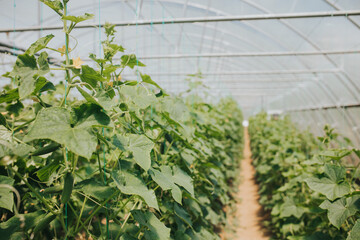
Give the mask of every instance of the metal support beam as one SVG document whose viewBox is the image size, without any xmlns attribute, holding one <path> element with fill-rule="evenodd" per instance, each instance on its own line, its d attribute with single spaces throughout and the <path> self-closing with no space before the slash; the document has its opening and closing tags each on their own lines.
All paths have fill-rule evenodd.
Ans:
<svg viewBox="0 0 360 240">
<path fill-rule="evenodd" d="M 217 22 L 240 21 L 269 20 L 289 19 L 310 18 L 333 17 L 341 17 L 356 16 L 360 15 L 360 10 L 353 10 L 349 11 L 340 11 L 318 12 L 292 13 L 270 14 L 258 14 L 238 16 L 222 16 L 200 17 L 186 18 L 166 19 L 144 20 L 135 20 L 112 23 L 116 26 L 134 26 L 147 25 L 174 24 L 183 23 L 206 22 Z M 29 27 L 19 28 L 15 29 L 16 32 L 35 31 L 44 30 L 61 30 L 64 28 L 61 26 L 45 26 L 41 28 L 40 26 Z M 88 24 L 83 24 L 75 26 L 78 28 L 90 28 L 97 27 L 100 25 Z M 14 29 L 0 29 L 0 33 L 13 32 Z M 101 27 L 105 26 L 101 23 Z"/>
<path fill-rule="evenodd" d="M 253 71 L 225 72 L 203 72 L 200 74 L 205 75 L 262 75 L 283 74 L 303 74 L 324 73 L 336 73 L 341 72 L 341 69 L 306 69 L 304 70 L 290 70 L 268 71 Z M 171 75 L 182 76 L 191 75 L 195 73 L 193 72 L 155 72 L 153 73 L 149 72 L 148 75 L 153 76 L 167 76 Z M 134 75 L 125 74 L 122 76 L 127 77 L 132 76 Z"/>
<path fill-rule="evenodd" d="M 140 59 L 160 59 L 165 58 L 163 59 L 180 58 L 195 58 L 199 57 L 204 58 L 230 57 L 253 57 L 276 56 L 299 56 L 326 55 L 349 54 L 359 54 L 360 50 L 333 50 L 331 51 L 314 51 L 292 52 L 254 52 L 232 53 L 208 53 L 186 54 L 179 54 L 161 55 L 147 56 L 137 57 Z"/>
<path fill-rule="evenodd" d="M 324 106 L 311 108 L 307 108 L 291 109 L 285 111 L 289 112 L 293 112 L 308 111 L 324 110 L 333 109 L 337 109 L 342 108 L 346 109 L 351 108 L 359 108 L 360 106 L 360 104 L 348 104 L 346 105 L 339 105 L 333 106 L 335 105 Z"/>
</svg>

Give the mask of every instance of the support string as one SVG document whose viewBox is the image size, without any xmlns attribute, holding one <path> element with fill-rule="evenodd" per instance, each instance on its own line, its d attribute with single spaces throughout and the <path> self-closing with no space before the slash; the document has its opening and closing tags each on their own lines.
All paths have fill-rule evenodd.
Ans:
<svg viewBox="0 0 360 240">
<path fill-rule="evenodd" d="M 99 13 L 98 11 L 99 16 L 98 20 L 99 36 L 99 56 L 101 56 L 101 17 L 101 0 L 98 1 L 98 5 Z M 106 175 L 106 163 L 107 165 L 106 156 L 105 145 L 103 145 L 103 177 L 105 186 L 107 184 Z M 106 231 L 107 239 L 110 239 L 109 231 L 109 227 L 108 208 L 108 203 L 106 203 Z M 102 135 L 104 138 L 104 128 L 102 128 Z M 102 84 L 101 82 L 101 86 L 102 88 Z"/>
</svg>

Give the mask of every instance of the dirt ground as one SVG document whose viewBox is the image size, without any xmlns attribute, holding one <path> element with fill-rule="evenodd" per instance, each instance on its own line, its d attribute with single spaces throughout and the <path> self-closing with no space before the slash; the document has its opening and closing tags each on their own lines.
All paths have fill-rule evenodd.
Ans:
<svg viewBox="0 0 360 240">
<path fill-rule="evenodd" d="M 245 137 L 244 158 L 241 162 L 241 174 L 240 176 L 241 180 L 236 197 L 239 201 L 236 207 L 236 211 L 230 219 L 231 224 L 234 231 L 228 231 L 222 235 L 222 240 L 268 240 L 269 238 L 267 231 L 262 225 L 263 217 L 262 209 L 258 201 L 259 197 L 258 192 L 258 186 L 254 178 L 255 170 L 251 162 L 251 153 L 248 134 L 246 129 L 245 133 Z"/>
</svg>

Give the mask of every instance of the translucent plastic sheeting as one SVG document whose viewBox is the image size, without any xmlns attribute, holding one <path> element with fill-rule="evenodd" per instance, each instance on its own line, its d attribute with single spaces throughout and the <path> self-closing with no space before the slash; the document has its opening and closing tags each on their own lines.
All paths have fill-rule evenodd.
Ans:
<svg viewBox="0 0 360 240">
<path fill-rule="evenodd" d="M 264 19 L 270 14 L 282 14 L 295 13 L 302 14 L 360 10 L 360 1 L 352 0 L 191 0 L 71 0 L 68 7 L 70 15 L 79 15 L 87 12 L 96 15 L 89 23 L 96 26 L 74 30 L 74 36 L 78 41 L 78 47 L 71 53 L 73 58 L 79 56 L 89 64 L 88 57 L 89 51 L 99 55 L 99 41 L 104 40 L 104 33 L 99 34 L 98 24 L 108 22 L 114 23 L 147 20 L 169 20 L 197 18 L 207 19 L 220 16 L 241 16 L 256 15 L 265 17 L 259 20 L 211 22 L 176 23 L 117 27 L 116 41 L 122 44 L 127 53 L 135 53 L 147 66 L 139 70 L 149 75 L 169 92 L 178 93 L 187 89 L 186 75 L 202 72 L 204 84 L 208 86 L 209 98 L 214 101 L 220 96 L 232 95 L 243 108 L 246 117 L 261 110 L 289 112 L 296 121 L 305 127 L 310 125 L 314 133 L 319 134 L 324 123 L 329 123 L 353 140 L 356 145 L 360 143 L 358 128 L 360 127 L 359 112 L 357 108 L 345 106 L 360 104 L 360 16 L 318 17 L 301 17 L 290 19 Z M 0 33 L 1 50 L 13 51 L 13 48 L 25 49 L 38 38 L 50 33 L 56 36 L 50 44 L 54 49 L 64 45 L 62 30 L 41 30 L 48 26 L 60 26 L 59 17 L 46 6 L 36 0 L 1 0 L 0 29 L 11 29 L 10 33 Z M 9 71 L 16 57 L 1 54 L 0 59 L 2 72 Z M 124 71 L 124 79 L 137 79 L 135 71 Z M 40 25 L 40 30 L 18 32 L 18 28 L 28 28 Z M 246 56 L 223 56 L 230 53 L 246 53 Z M 219 57 L 206 57 L 205 54 L 215 54 Z M 54 59 L 60 58 L 57 54 L 51 54 Z M 70 39 L 70 47 L 76 43 Z M 1 83 L 5 84 L 6 80 L 2 78 Z M 279 53 L 290 53 L 282 56 Z M 278 53 L 273 55 L 265 53 Z M 330 106 L 335 107 L 323 109 Z"/>
</svg>

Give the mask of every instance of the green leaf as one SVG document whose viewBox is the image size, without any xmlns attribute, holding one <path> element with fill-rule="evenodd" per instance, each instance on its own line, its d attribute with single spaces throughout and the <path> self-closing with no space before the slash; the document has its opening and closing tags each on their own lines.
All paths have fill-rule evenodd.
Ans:
<svg viewBox="0 0 360 240">
<path fill-rule="evenodd" d="M 140 225 L 147 227 L 147 230 L 145 230 L 145 239 L 150 240 L 159 239 L 163 240 L 170 239 L 170 228 L 167 228 L 153 213 L 149 212 L 143 212 L 140 210 L 132 210 L 131 212 L 136 221 L 138 221 Z"/>
<path fill-rule="evenodd" d="M 58 14 L 61 16 L 63 15 L 62 11 L 63 9 L 63 5 L 60 0 L 39 0 L 48 6 L 52 9 Z"/>
<path fill-rule="evenodd" d="M 37 139 L 49 139 L 59 143 L 63 145 L 73 152 L 77 154 L 86 158 L 90 159 L 92 154 L 96 150 L 97 142 L 97 138 L 90 131 L 89 125 L 86 120 L 82 121 L 79 121 L 79 125 L 72 126 L 71 116 L 69 111 L 67 109 L 59 107 L 54 107 L 50 108 L 42 109 L 38 114 L 35 120 L 28 133 L 23 140 L 26 142 Z M 91 119 L 91 125 L 93 122 Z"/>
<path fill-rule="evenodd" d="M 71 21 L 75 23 L 77 23 L 87 20 L 92 19 L 94 16 L 94 14 L 85 13 L 84 15 L 78 16 L 70 16 L 72 15 L 64 16 L 63 15 L 62 20 L 67 20 Z"/>
<path fill-rule="evenodd" d="M 19 93 L 18 88 L 14 89 L 13 89 L 6 92 L 0 95 L 0 103 L 9 102 L 19 99 Z"/>
<path fill-rule="evenodd" d="M 50 70 L 49 64 L 47 58 L 48 60 L 48 54 L 46 52 L 42 52 L 38 58 L 37 62 L 39 66 L 39 72 L 38 70 L 37 74 L 42 76 L 49 72 Z"/>
<path fill-rule="evenodd" d="M 118 135 L 114 135 L 113 140 L 113 144 L 120 149 L 132 152 L 134 157 L 135 162 L 146 171 L 150 168 L 151 164 L 151 160 L 150 153 L 151 151 L 154 147 L 154 143 L 146 137 L 144 135 L 140 135 L 132 134 L 126 136 L 120 135 L 116 134 Z"/>
<path fill-rule="evenodd" d="M 11 142 L 12 140 L 12 132 L 5 127 L 6 126 L 0 125 L 0 139 Z"/>
<path fill-rule="evenodd" d="M 104 200 L 110 197 L 114 191 L 114 189 L 108 186 L 105 186 L 94 179 L 92 177 L 91 179 L 87 179 L 78 183 L 75 188 L 77 191 L 77 189 L 82 191 L 85 195 L 93 197 L 99 200 Z"/>
<path fill-rule="evenodd" d="M 40 181 L 44 182 L 48 181 L 51 176 L 60 166 L 59 162 L 57 159 L 53 161 L 47 165 L 36 172 L 36 174 Z"/>
<path fill-rule="evenodd" d="M 6 187 L 9 186 L 13 186 L 14 182 L 14 179 L 11 178 L 6 176 L 0 175 L 0 207 L 3 208 L 10 210 L 12 212 L 13 212 L 14 198 L 13 193 L 10 188 Z"/>
<path fill-rule="evenodd" d="M 332 201 L 349 193 L 350 193 L 350 186 L 347 182 L 343 182 L 339 183 L 328 178 L 320 178 L 322 179 L 316 178 L 309 178 L 304 181 L 308 184 L 309 188 L 326 196 L 326 197 Z"/>
<path fill-rule="evenodd" d="M 324 168 L 324 172 L 327 176 L 330 179 L 334 182 L 338 183 L 339 182 L 344 180 L 346 175 L 346 170 L 344 167 L 335 165 L 327 164 L 325 164 Z"/>
<path fill-rule="evenodd" d="M 171 190 L 172 195 L 175 201 L 179 203 L 180 204 L 182 204 L 182 194 L 180 189 L 174 182 L 172 178 L 171 169 L 167 171 L 165 169 L 164 173 L 153 168 L 149 170 L 149 172 L 153 180 L 164 190 Z M 166 168 L 171 168 L 167 166 L 162 166 L 162 169 Z"/>
<path fill-rule="evenodd" d="M 143 74 L 140 73 L 141 77 L 143 82 L 153 85 L 162 90 L 162 89 L 157 83 L 153 81 L 149 75 Z"/>
<path fill-rule="evenodd" d="M 121 52 L 125 51 L 124 50 L 124 48 L 120 45 L 115 44 L 104 41 L 103 44 L 104 58 L 110 60 L 120 51 Z"/>
<path fill-rule="evenodd" d="M 143 198 L 144 199 L 148 206 L 154 208 L 158 210 L 158 205 L 157 200 L 155 194 L 153 190 L 149 190 L 144 182 L 141 178 L 130 173 L 125 171 L 116 171 L 114 170 L 111 174 L 112 177 L 116 185 L 120 190 L 122 193 L 130 195 L 137 195 Z"/>
<path fill-rule="evenodd" d="M 320 208 L 329 210 L 328 211 L 328 218 L 331 224 L 332 224 L 338 228 L 340 228 L 343 223 L 345 222 L 348 217 L 353 216 L 356 212 L 360 210 L 360 195 L 356 195 L 351 197 L 345 198 L 341 198 L 337 200 L 332 203 L 330 201 L 326 200 L 319 206 Z"/>
<path fill-rule="evenodd" d="M 192 197 L 196 196 L 194 194 L 194 190 L 193 181 L 191 177 L 179 167 L 178 166 L 174 166 L 173 169 L 173 178 L 175 183 L 180 186 L 184 187 L 191 195 Z"/>
<path fill-rule="evenodd" d="M 8 128 L 9 128 L 8 124 L 6 120 L 6 119 L 2 113 L 0 113 L 0 124 L 5 127 Z"/>
<path fill-rule="evenodd" d="M 348 155 L 351 154 L 352 150 L 346 149 L 336 149 L 334 150 L 327 150 L 320 153 L 318 155 L 328 157 L 335 160 L 339 160 Z"/>
<path fill-rule="evenodd" d="M 102 82 L 107 80 L 103 78 L 100 73 L 99 73 L 89 66 L 87 65 L 82 65 L 81 67 L 82 71 L 81 72 L 80 79 L 84 82 L 88 83 L 90 85 L 94 88 L 97 86 L 97 82 L 100 81 Z"/>
<path fill-rule="evenodd" d="M 20 77 L 19 94 L 21 100 L 33 93 L 36 87 L 36 80 L 38 76 L 44 75 L 50 71 L 47 61 L 47 52 L 42 52 L 39 57 L 37 62 L 35 58 L 36 57 L 26 54 L 19 55 L 15 63 L 13 70 L 10 75 L 14 77 Z M 37 63 L 38 63 L 40 68 L 38 68 Z"/>
<path fill-rule="evenodd" d="M 103 112 L 103 110 L 98 106 L 94 104 L 89 103 L 85 103 L 73 108 L 74 113 L 76 114 L 72 116 L 77 118 L 75 119 L 76 123 L 77 128 L 82 128 L 101 127 L 111 126 L 113 125 L 109 116 Z"/>
<path fill-rule="evenodd" d="M 353 227 L 349 233 L 349 234 L 346 240 L 358 240 L 358 239 L 360 235 L 360 219 L 358 219 Z"/>
<path fill-rule="evenodd" d="M 136 86 L 132 86 L 122 85 L 120 88 L 120 92 L 121 100 L 125 102 L 129 108 L 130 111 L 136 111 L 140 109 L 144 109 L 157 102 L 156 96 L 151 92 L 144 87 L 138 85 Z"/>
<path fill-rule="evenodd" d="M 283 204 L 280 208 L 280 218 L 284 218 L 288 217 L 293 216 L 299 219 L 305 213 L 305 209 L 302 207 L 296 205 L 293 199 L 287 198 L 286 198 Z"/>
<path fill-rule="evenodd" d="M 26 231 L 32 228 L 42 220 L 46 215 L 47 214 L 42 211 L 38 211 L 34 212 L 25 214 L 19 214 L 12 217 L 8 220 L 5 222 L 0 223 L 0 236 L 5 236 L 7 240 L 8 239 L 13 239 L 13 234 L 21 230 Z"/>
<path fill-rule="evenodd" d="M 35 42 L 26 50 L 25 54 L 33 55 L 46 47 L 47 45 L 54 36 L 53 34 L 50 34 L 46 36 L 39 39 Z"/>
<path fill-rule="evenodd" d="M 190 215 L 182 208 L 181 207 L 180 208 L 178 204 L 174 203 L 174 209 L 175 215 L 179 217 L 181 219 L 192 228 L 192 224 L 193 226 Z"/>
<path fill-rule="evenodd" d="M 37 63 L 35 57 L 27 54 L 22 54 L 24 55 L 18 55 L 18 57 L 15 63 L 13 70 L 10 74 L 10 75 L 15 77 L 18 76 L 20 77 L 19 93 L 20 99 L 23 99 L 32 93 L 35 89 L 35 82 L 36 80 L 32 77 L 38 72 Z"/>
<path fill-rule="evenodd" d="M 121 56 L 121 65 L 125 67 L 126 66 L 130 67 L 132 70 L 135 66 L 139 66 L 142 67 L 147 66 L 138 60 L 137 59 L 135 54 L 130 54 L 132 55 L 125 55 Z"/>
<path fill-rule="evenodd" d="M 116 104 L 115 99 L 111 99 L 109 95 L 107 94 L 105 90 L 103 90 L 99 89 L 95 95 L 93 96 L 88 93 L 80 87 L 78 86 L 76 87 L 83 97 L 90 103 L 96 104 L 97 105 L 103 108 L 107 111 L 111 110 Z"/>
</svg>

